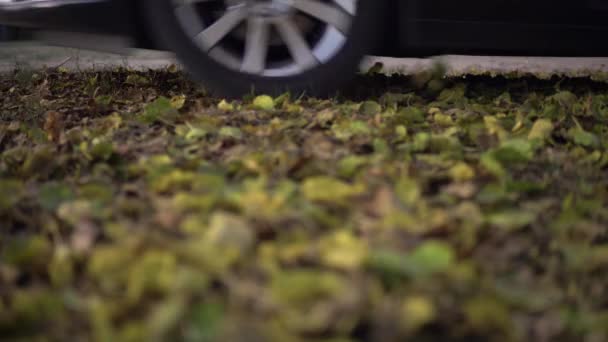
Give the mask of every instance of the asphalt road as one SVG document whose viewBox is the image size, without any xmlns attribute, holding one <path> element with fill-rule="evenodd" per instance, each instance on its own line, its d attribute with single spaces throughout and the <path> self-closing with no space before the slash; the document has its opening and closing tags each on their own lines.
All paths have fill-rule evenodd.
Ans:
<svg viewBox="0 0 608 342">
<path fill-rule="evenodd" d="M 362 69 L 366 70 L 376 62 L 382 62 L 384 66 L 383 72 L 387 74 L 410 74 L 432 66 L 435 61 L 440 60 L 447 66 L 448 74 L 457 76 L 483 73 L 496 74 L 514 73 L 533 74 L 543 77 L 554 75 L 583 76 L 602 74 L 608 74 L 608 57 L 604 58 L 504 57 L 469 56 L 449 55 L 427 59 L 405 58 L 388 58 L 370 57 L 362 64 Z M 49 46 L 34 42 L 19 42 L 21 43 L 0 44 L 0 72 L 9 72 L 17 67 L 24 68 L 38 68 L 62 66 L 72 70 L 99 69 L 123 66 L 137 69 L 158 68 L 176 63 L 175 59 L 171 54 L 164 52 L 144 50 L 129 50 L 122 53 L 108 53 L 79 49 Z"/>
</svg>

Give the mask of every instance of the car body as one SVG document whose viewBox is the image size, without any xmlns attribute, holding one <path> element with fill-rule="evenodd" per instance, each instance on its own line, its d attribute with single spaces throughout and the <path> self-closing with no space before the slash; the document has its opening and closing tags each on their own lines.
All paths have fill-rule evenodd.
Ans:
<svg viewBox="0 0 608 342">
<path fill-rule="evenodd" d="M 353 3 L 369 12 L 373 12 L 374 20 L 365 13 L 355 15 L 368 16 L 357 25 L 374 24 L 359 31 L 359 36 L 364 35 L 366 42 L 353 53 L 351 58 L 359 58 L 360 53 L 399 57 L 450 54 L 548 55 L 555 56 L 608 56 L 608 45 L 604 43 L 608 33 L 608 0 L 582 0 L 577 2 L 566 0 L 464 0 L 458 1 L 430 0 L 182 0 L 179 6 L 202 6 L 214 2 L 223 3 L 224 8 L 235 8 L 234 4 L 277 11 L 288 6 L 291 1 L 305 7 L 312 3 L 323 2 L 341 10 L 350 6 L 345 3 Z M 187 62 L 189 54 L 195 60 L 192 50 L 179 54 L 179 46 L 172 45 L 176 39 L 165 34 L 156 20 L 166 27 L 174 26 L 171 17 L 166 23 L 161 10 L 154 9 L 176 0 L 0 0 L 0 24 L 38 29 L 129 37 L 137 47 L 178 50 L 178 56 Z M 274 90 L 269 85 L 292 84 L 297 91 L 322 85 L 313 75 L 307 78 L 311 86 L 302 87 L 293 77 L 298 76 L 294 74 L 269 73 L 241 79 L 244 86 L 229 92 L 236 93 L 242 92 L 248 82 L 265 90 Z M 215 59 L 223 69 L 227 64 L 222 65 L 224 57 Z M 262 82 L 268 75 L 272 76 L 269 83 Z M 215 69 L 207 63 L 203 63 L 207 69 Z M 246 50 L 240 63 L 245 64 Z M 248 46 L 244 37 L 244 51 Z M 358 22 L 353 19 L 351 26 Z M 194 75 L 202 71 L 194 70 Z M 269 18 L 264 12 L 263 18 Z"/>
</svg>

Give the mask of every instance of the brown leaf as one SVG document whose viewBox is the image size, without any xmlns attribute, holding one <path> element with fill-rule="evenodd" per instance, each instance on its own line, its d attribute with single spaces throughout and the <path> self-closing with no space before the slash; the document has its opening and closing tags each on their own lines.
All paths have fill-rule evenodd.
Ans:
<svg viewBox="0 0 608 342">
<path fill-rule="evenodd" d="M 45 115 L 44 131 L 46 132 L 49 140 L 55 143 L 59 143 L 61 135 L 63 131 L 64 127 L 64 114 L 56 111 L 48 111 Z"/>
<path fill-rule="evenodd" d="M 373 216 L 378 217 L 382 217 L 387 215 L 395 209 L 395 200 L 393 191 L 389 187 L 384 186 L 377 190 L 377 191 L 373 198 L 370 202 L 368 206 L 369 213 Z"/>
<path fill-rule="evenodd" d="M 85 219 L 76 225 L 76 226 L 71 236 L 70 243 L 71 247 L 76 253 L 80 254 L 84 254 L 89 252 L 93 246 L 94 243 L 97 238 L 99 233 L 99 229 L 95 223 L 90 220 Z"/>
</svg>

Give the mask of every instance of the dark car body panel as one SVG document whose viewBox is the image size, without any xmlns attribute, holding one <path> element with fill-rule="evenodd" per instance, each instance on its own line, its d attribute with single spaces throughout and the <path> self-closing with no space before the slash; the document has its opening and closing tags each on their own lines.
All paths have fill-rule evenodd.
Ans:
<svg viewBox="0 0 608 342">
<path fill-rule="evenodd" d="M 452 1 L 438 0 L 385 0 L 388 6 L 384 19 L 386 34 L 379 38 L 379 50 L 377 54 L 396 56 L 417 56 L 452 53 L 525 55 L 592 56 L 608 55 L 608 46 L 605 42 L 608 35 L 608 0 L 582 0 L 578 1 L 556 0 L 471 0 Z M 161 48 L 150 45 L 151 38 L 147 37 L 139 16 L 138 6 L 146 5 L 143 0 L 36 0 L 53 6 L 29 8 L 25 6 L 9 8 L 0 4 L 0 23 L 32 28 L 118 35 L 127 35 L 135 38 L 139 46 L 151 48 Z"/>
<path fill-rule="evenodd" d="M 132 1 L 124 0 L 88 0 L 77 2 L 57 0 L 50 0 L 48 6 L 0 5 L 0 22 L 8 25 L 28 28 L 73 31 L 87 33 L 130 34 L 134 28 L 132 24 L 135 14 L 132 8 Z"/>
<path fill-rule="evenodd" d="M 411 52 L 419 54 L 465 53 L 547 55 L 565 56 L 572 55 L 608 55 L 608 47 L 604 43 L 608 34 L 608 1 L 594 0 L 569 1 L 565 0 L 462 0 L 457 2 L 440 0 L 418 0 L 416 1 L 400 1 L 398 10 L 400 14 L 399 27 L 400 54 Z"/>
</svg>

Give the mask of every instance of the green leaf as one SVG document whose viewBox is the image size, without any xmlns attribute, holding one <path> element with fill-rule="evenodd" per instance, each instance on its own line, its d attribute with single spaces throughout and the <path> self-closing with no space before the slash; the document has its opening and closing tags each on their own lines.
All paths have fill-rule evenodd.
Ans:
<svg viewBox="0 0 608 342">
<path fill-rule="evenodd" d="M 177 266 L 177 260 L 175 255 L 167 251 L 151 250 L 135 260 L 129 271 L 126 292 L 127 299 L 132 303 L 137 303 L 144 295 L 158 293 L 163 294 L 168 292 L 174 284 Z"/>
<path fill-rule="evenodd" d="M 196 141 L 200 140 L 204 138 L 208 135 L 209 132 L 205 129 L 200 127 L 196 127 L 191 125 L 188 125 L 188 129 L 186 134 L 185 135 L 185 139 L 189 141 Z"/>
<path fill-rule="evenodd" d="M 339 161 L 338 166 L 339 173 L 341 177 L 350 178 L 354 176 L 357 172 L 360 169 L 369 162 L 367 157 L 360 156 L 354 155 L 350 155 L 345 157 Z"/>
<path fill-rule="evenodd" d="M 599 147 L 600 141 L 598 137 L 592 133 L 586 131 L 581 127 L 577 127 L 569 130 L 568 133 L 569 136 L 575 144 L 585 147 L 594 148 Z"/>
<path fill-rule="evenodd" d="M 321 258 L 324 264 L 331 267 L 348 270 L 357 270 L 363 263 L 367 255 L 367 246 L 363 241 L 348 231 L 340 231 L 322 240 L 320 245 L 321 253 Z"/>
<path fill-rule="evenodd" d="M 429 133 L 425 132 L 420 132 L 415 135 L 412 143 L 412 147 L 413 151 L 420 152 L 422 152 L 428 149 L 431 143 L 432 136 Z"/>
<path fill-rule="evenodd" d="M 137 74 L 131 74 L 127 76 L 125 83 L 129 85 L 138 86 L 145 86 L 150 84 L 152 82 L 147 77 Z"/>
<path fill-rule="evenodd" d="M 106 161 L 110 159 L 114 152 L 114 146 L 110 141 L 100 140 L 95 139 L 90 147 L 88 152 L 92 159 L 97 160 Z"/>
<path fill-rule="evenodd" d="M 428 276 L 444 272 L 450 269 L 455 263 L 455 253 L 452 247 L 445 243 L 431 240 L 421 244 L 409 254 L 402 254 L 387 250 L 371 251 L 367 261 L 368 267 L 384 276 L 385 281 L 392 282 L 400 278 L 407 277 L 413 277 Z"/>
<path fill-rule="evenodd" d="M 216 341 L 220 333 L 222 324 L 225 318 L 225 309 L 221 304 L 205 301 L 207 302 L 195 304 L 187 321 L 185 335 L 187 341 L 193 341 L 209 342 Z"/>
<path fill-rule="evenodd" d="M 294 270 L 279 273 L 275 275 L 272 280 L 272 292 L 274 297 L 278 299 L 281 304 L 292 306 L 299 306 L 311 303 L 312 301 L 339 293 L 346 285 L 339 276 L 333 273 L 323 271 L 305 270 Z"/>
<path fill-rule="evenodd" d="M 45 184 L 40 187 L 38 194 L 38 199 L 42 207 L 47 210 L 54 211 L 63 203 L 74 199 L 74 194 L 71 188 L 64 184 L 54 182 L 50 182 Z"/>
<path fill-rule="evenodd" d="M 493 155 L 495 159 L 507 167 L 510 164 L 526 163 L 530 161 L 534 156 L 534 149 L 532 145 L 529 141 L 521 139 L 513 139 L 504 141 L 498 148 L 493 151 Z"/>
<path fill-rule="evenodd" d="M 426 120 L 426 116 L 423 110 L 417 107 L 407 107 L 400 110 L 397 115 L 398 115 L 399 119 L 403 120 L 402 124 L 403 123 L 410 124 L 422 123 Z"/>
<path fill-rule="evenodd" d="M 544 143 L 551 135 L 554 129 L 553 125 L 551 121 L 547 119 L 537 119 L 534 124 L 528 135 L 528 140 L 537 140 Z"/>
<path fill-rule="evenodd" d="M 396 185 L 396 193 L 398 197 L 404 204 L 413 206 L 419 201 L 422 195 L 422 190 L 421 185 L 414 179 L 405 177 L 400 179 Z"/>
<path fill-rule="evenodd" d="M 19 202 L 20 198 L 24 191 L 24 186 L 22 182 L 17 180 L 5 179 L 0 179 L 0 212 L 4 211 L 12 207 Z"/>
<path fill-rule="evenodd" d="M 225 112 L 230 112 L 235 110 L 235 108 L 234 104 L 228 102 L 227 100 L 223 99 L 218 104 L 218 109 Z"/>
<path fill-rule="evenodd" d="M 475 176 L 475 170 L 467 164 L 463 162 L 459 162 L 450 169 L 449 172 L 450 175 L 453 180 L 459 182 L 467 181 L 473 179 Z"/>
<path fill-rule="evenodd" d="M 497 159 L 492 151 L 483 154 L 480 159 L 480 165 L 487 171 L 496 177 L 500 179 L 504 179 L 508 174 L 506 170 L 503 166 Z"/>
<path fill-rule="evenodd" d="M 69 249 L 65 246 L 60 246 L 55 249 L 51 262 L 48 267 L 48 272 L 52 282 L 54 286 L 58 287 L 62 287 L 69 286 L 74 277 L 74 263 L 70 254 Z"/>
<path fill-rule="evenodd" d="M 139 120 L 144 123 L 151 124 L 157 122 L 163 122 L 172 121 L 177 118 L 178 114 L 178 110 L 175 108 L 170 99 L 162 96 L 152 102 L 146 105 L 143 112 L 139 115 Z"/>
<path fill-rule="evenodd" d="M 508 332 L 512 331 L 511 315 L 506 307 L 495 298 L 490 296 L 481 296 L 481 295 L 468 301 L 464 307 L 464 312 L 468 322 L 476 331 L 494 333 L 503 332 Z"/>
<path fill-rule="evenodd" d="M 64 308 L 60 297 L 51 292 L 37 289 L 20 289 L 13 292 L 11 297 L 13 313 L 16 317 L 16 321 L 22 324 L 36 324 L 36 326 L 30 326 L 29 329 L 34 328 L 39 324 L 51 321 L 57 322 L 64 312 Z"/>
<path fill-rule="evenodd" d="M 95 97 L 94 101 L 96 102 L 94 103 L 102 108 L 109 108 L 112 103 L 114 99 L 111 95 L 101 95 L 96 97 Z"/>
<path fill-rule="evenodd" d="M 170 99 L 171 105 L 174 109 L 179 110 L 183 108 L 186 102 L 186 98 L 187 99 L 185 95 L 177 95 L 175 96 L 174 96 Z"/>
<path fill-rule="evenodd" d="M 334 178 L 323 176 L 316 177 L 308 178 L 302 183 L 301 190 L 307 200 L 332 203 L 346 203 L 347 200 L 362 193 L 364 190 L 363 186 L 349 184 Z"/>
<path fill-rule="evenodd" d="M 374 101 L 366 101 L 361 104 L 361 105 L 359 109 L 359 113 L 366 116 L 372 116 L 381 112 L 382 112 L 382 107 L 381 105 Z"/>
<path fill-rule="evenodd" d="M 31 237 L 22 237 L 10 240 L 5 246 L 2 256 L 2 261 L 10 265 L 13 265 L 27 269 L 28 267 L 35 268 L 46 264 L 51 254 L 52 248 L 50 243 L 46 237 L 42 236 L 33 236 Z"/>
<path fill-rule="evenodd" d="M 238 127 L 224 126 L 219 131 L 219 136 L 223 138 L 228 138 L 232 139 L 239 140 L 243 139 L 244 136 L 243 133 Z"/>
<path fill-rule="evenodd" d="M 455 263 L 455 253 L 451 246 L 443 242 L 437 241 L 428 241 L 419 246 L 411 253 L 407 259 L 412 271 L 416 274 L 422 275 L 443 272 L 449 269 Z"/>
<path fill-rule="evenodd" d="M 402 254 L 390 250 L 376 249 L 371 251 L 369 256 L 366 261 L 368 268 L 375 272 L 380 274 L 386 282 L 392 282 L 400 278 L 405 277 L 410 275 L 409 265 L 405 263 L 406 256 Z"/>
<path fill-rule="evenodd" d="M 435 306 L 431 299 L 420 295 L 408 296 L 402 304 L 401 311 L 406 326 L 410 331 L 414 331 L 433 321 L 436 317 L 437 314 Z"/>
<path fill-rule="evenodd" d="M 371 133 L 371 129 L 367 123 L 363 121 L 355 120 L 356 121 L 349 120 L 336 123 L 332 126 L 332 130 L 335 135 L 337 139 L 345 141 L 350 139 L 352 137 L 360 135 L 367 135 Z"/>
<path fill-rule="evenodd" d="M 439 112 L 434 114 L 433 119 L 434 122 L 439 125 L 448 127 L 454 125 L 454 122 L 451 116 Z"/>
<path fill-rule="evenodd" d="M 488 215 L 487 222 L 492 225 L 502 229 L 506 231 L 511 231 L 518 230 L 524 228 L 532 223 L 536 220 L 536 215 L 535 213 L 522 210 L 507 210 Z"/>
<path fill-rule="evenodd" d="M 249 252 L 254 245 L 256 241 L 255 231 L 246 220 L 238 216 L 218 212 L 213 214 L 210 220 L 209 228 L 204 235 L 205 242 L 216 247 L 220 250 L 225 249 L 231 249 L 239 253 L 239 256 L 242 256 Z"/>
<path fill-rule="evenodd" d="M 548 98 L 548 100 L 556 104 L 568 111 L 571 109 L 578 100 L 577 96 L 571 92 L 569 91 L 561 91 Z"/>
<path fill-rule="evenodd" d="M 172 331 L 176 328 L 185 312 L 187 309 L 187 304 L 185 299 L 182 296 L 176 295 L 167 300 L 163 301 L 154 308 L 147 319 L 148 336 L 155 341 L 160 341 L 168 339 Z"/>
<path fill-rule="evenodd" d="M 261 95 L 256 97 L 253 101 L 253 105 L 254 109 L 269 111 L 274 110 L 275 108 L 275 104 L 274 100 L 271 96 L 265 95 Z"/>
</svg>

